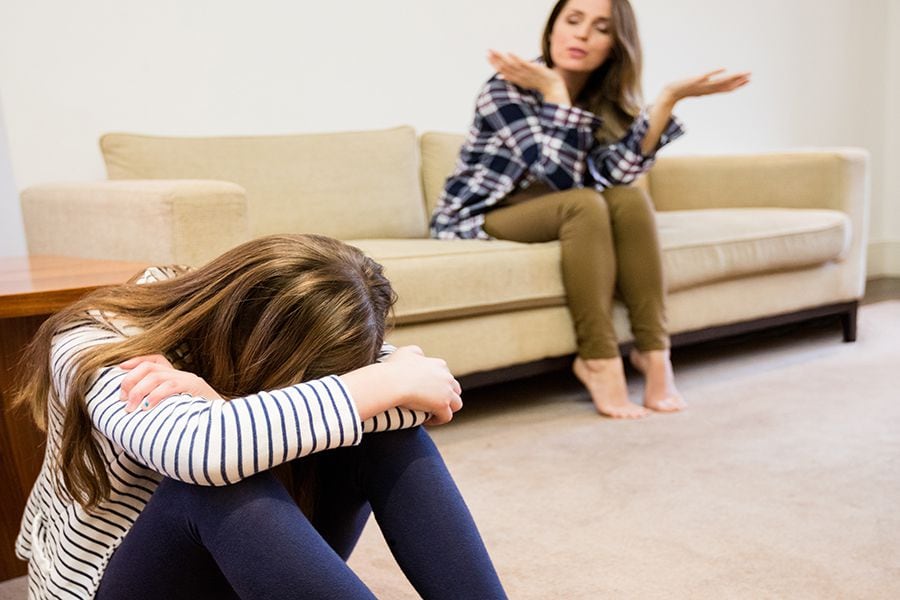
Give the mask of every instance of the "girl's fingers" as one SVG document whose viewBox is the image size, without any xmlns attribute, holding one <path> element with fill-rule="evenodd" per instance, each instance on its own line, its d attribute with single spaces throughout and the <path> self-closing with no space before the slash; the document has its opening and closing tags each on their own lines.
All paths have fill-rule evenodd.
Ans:
<svg viewBox="0 0 900 600">
<path fill-rule="evenodd" d="M 440 425 L 445 424 L 452 420 L 453 413 L 448 406 L 447 408 L 435 411 L 429 419 L 424 423 L 427 425 Z"/>
<path fill-rule="evenodd" d="M 128 405 L 135 407 L 142 402 L 145 397 L 164 381 L 157 373 L 152 373 L 147 375 L 134 385 L 131 390 L 127 393 Z"/>
<path fill-rule="evenodd" d="M 128 370 L 135 367 L 143 361 L 143 357 L 136 357 L 131 359 L 130 359 L 120 363 L 119 367 L 125 370 Z"/>
<path fill-rule="evenodd" d="M 162 382 L 148 394 L 146 395 L 141 403 L 141 409 L 148 410 L 154 407 L 163 400 L 179 393 L 176 382 L 172 380 L 168 380 Z"/>
<path fill-rule="evenodd" d="M 141 381 L 139 386 L 135 387 L 128 396 L 128 401 L 126 405 L 126 412 L 131 412 L 138 409 L 145 410 L 151 409 L 165 399 L 183 392 L 187 391 L 186 383 L 174 378 L 154 374 Z"/>
<path fill-rule="evenodd" d="M 126 376 L 122 380 L 120 386 L 122 393 L 123 399 L 132 389 L 137 384 L 150 373 L 160 368 L 160 365 L 149 362 L 142 362 L 130 370 Z"/>
</svg>

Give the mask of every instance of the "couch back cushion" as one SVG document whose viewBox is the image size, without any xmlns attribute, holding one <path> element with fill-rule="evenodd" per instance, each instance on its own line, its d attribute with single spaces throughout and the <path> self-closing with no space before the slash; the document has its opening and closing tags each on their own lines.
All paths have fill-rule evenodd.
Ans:
<svg viewBox="0 0 900 600">
<path fill-rule="evenodd" d="M 428 132 L 421 136 L 420 145 L 422 161 L 422 181 L 427 213 L 430 216 L 440 196 L 447 178 L 454 170 L 465 135 L 437 132 Z"/>
<path fill-rule="evenodd" d="M 252 236 L 289 232 L 319 233 L 342 239 L 381 237 L 396 238 L 423 237 L 427 235 L 427 224 L 421 190 L 415 130 L 409 126 L 376 131 L 249 137 L 159 137 L 117 133 L 105 134 L 100 141 L 109 179 L 214 179 L 236 183 L 246 189 L 250 232 Z"/>
</svg>

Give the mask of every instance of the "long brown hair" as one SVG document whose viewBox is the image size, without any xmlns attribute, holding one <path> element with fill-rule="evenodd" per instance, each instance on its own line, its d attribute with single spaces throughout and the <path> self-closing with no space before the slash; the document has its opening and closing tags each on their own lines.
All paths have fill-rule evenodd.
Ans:
<svg viewBox="0 0 900 600">
<path fill-rule="evenodd" d="M 611 0 L 610 34 L 613 39 L 613 46 L 607 60 L 591 74 L 578 97 L 572 100 L 575 104 L 592 112 L 601 118 L 603 123 L 597 135 L 604 143 L 620 138 L 640 111 L 642 100 L 642 53 L 635 14 L 628 0 Z M 550 39 L 553 28 L 568 0 L 559 0 L 552 9 L 542 35 L 542 59 L 549 68 L 554 66 L 550 50 Z"/>
<path fill-rule="evenodd" d="M 283 387 L 329 374 L 340 374 L 375 362 L 384 337 L 386 323 L 395 295 L 380 266 L 357 249 L 336 240 L 316 235 L 274 235 L 248 242 L 229 251 L 199 269 L 168 280 L 143 285 L 129 284 L 98 290 L 45 321 L 25 353 L 23 365 L 28 372 L 14 399 L 14 405 L 29 407 L 37 425 L 46 430 L 50 402 L 58 402 L 63 416 L 62 435 L 54 473 L 62 476 L 64 487 L 56 489 L 90 509 L 109 496 L 110 484 L 100 450 L 94 440 L 85 397 L 96 371 L 139 355 L 159 353 L 171 356 L 184 347 L 191 358 L 183 367 L 201 377 L 226 399 Z M 92 315 L 113 316 L 143 331 L 119 341 L 88 347 L 79 352 L 66 382 L 66 398 L 59 398 L 52 379 L 65 374 L 53 372 L 49 358 L 55 333 Z"/>
</svg>

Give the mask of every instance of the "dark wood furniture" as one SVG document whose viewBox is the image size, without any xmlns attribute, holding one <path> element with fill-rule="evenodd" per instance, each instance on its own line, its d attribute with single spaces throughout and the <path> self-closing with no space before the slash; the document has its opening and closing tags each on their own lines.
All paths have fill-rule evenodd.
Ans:
<svg viewBox="0 0 900 600">
<path fill-rule="evenodd" d="M 53 313 L 98 287 L 122 283 L 147 265 L 143 263 L 109 261 L 47 256 L 0 258 L 0 581 L 26 574 L 27 565 L 15 557 L 13 549 L 25 502 L 41 465 L 43 454 L 44 435 L 31 422 L 29 415 L 8 410 L 22 351 L 43 321 Z"/>
</svg>

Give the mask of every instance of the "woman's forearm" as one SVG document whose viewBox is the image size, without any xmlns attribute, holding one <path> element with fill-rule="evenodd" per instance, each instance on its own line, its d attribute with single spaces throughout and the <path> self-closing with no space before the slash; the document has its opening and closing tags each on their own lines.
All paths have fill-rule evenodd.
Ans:
<svg viewBox="0 0 900 600">
<path fill-rule="evenodd" d="M 669 92 L 664 90 L 649 110 L 649 124 L 648 129 L 641 143 L 641 151 L 644 156 L 650 155 L 657 147 L 671 117 L 673 109 L 676 103 L 675 97 Z"/>
</svg>

